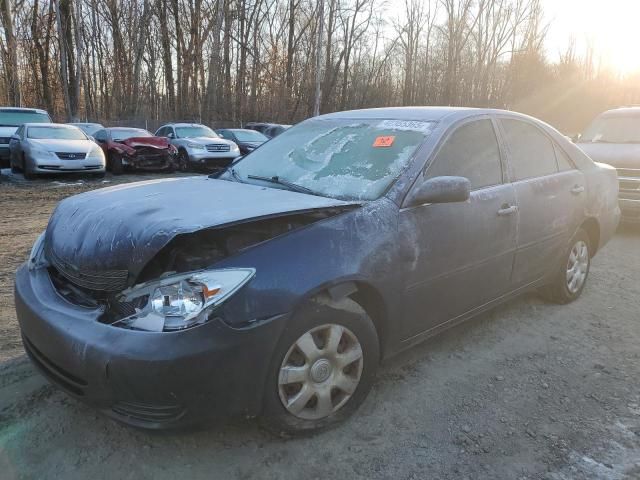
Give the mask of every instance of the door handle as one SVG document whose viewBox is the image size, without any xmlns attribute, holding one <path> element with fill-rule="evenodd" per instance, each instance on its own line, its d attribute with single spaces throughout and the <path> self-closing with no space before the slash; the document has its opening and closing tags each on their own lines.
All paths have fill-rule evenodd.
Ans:
<svg viewBox="0 0 640 480">
<path fill-rule="evenodd" d="M 571 189 L 571 193 L 575 195 L 577 195 L 581 193 L 585 190 L 584 186 L 580 185 L 576 185 Z"/>
<path fill-rule="evenodd" d="M 511 206 L 504 204 L 498 212 L 497 212 L 499 216 L 505 216 L 513 214 L 518 211 L 518 207 L 514 205 L 515 206 Z"/>
</svg>

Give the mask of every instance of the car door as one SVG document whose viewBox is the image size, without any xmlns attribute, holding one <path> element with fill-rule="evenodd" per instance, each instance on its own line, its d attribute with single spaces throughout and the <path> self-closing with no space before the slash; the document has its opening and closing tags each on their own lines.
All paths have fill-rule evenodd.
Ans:
<svg viewBox="0 0 640 480">
<path fill-rule="evenodd" d="M 510 290 L 510 279 L 516 243 L 516 233 L 518 213 L 513 186 L 504 182 L 505 175 L 500 148 L 493 121 L 486 115 L 457 126 L 445 139 L 414 188 L 423 180 L 440 176 L 461 176 L 470 179 L 472 191 L 468 202 L 418 205 L 400 210 L 399 236 L 406 242 L 405 248 L 412 252 L 411 263 L 406 273 L 405 304 L 402 326 L 402 335 L 405 340 L 464 315 L 503 295 Z"/>
<path fill-rule="evenodd" d="M 555 270 L 572 234 L 579 225 L 584 214 L 585 196 L 585 183 L 583 173 L 577 169 L 555 141 L 540 127 L 526 120 L 504 117 L 499 120 L 508 153 L 509 174 L 515 188 L 519 211 L 519 218 L 516 254 L 513 273 L 513 282 L 516 287 L 534 283 Z"/>
</svg>

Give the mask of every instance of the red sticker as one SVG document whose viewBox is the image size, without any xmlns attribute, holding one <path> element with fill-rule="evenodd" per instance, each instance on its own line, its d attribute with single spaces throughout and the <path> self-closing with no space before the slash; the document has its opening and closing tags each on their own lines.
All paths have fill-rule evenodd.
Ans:
<svg viewBox="0 0 640 480">
<path fill-rule="evenodd" d="M 373 147 L 379 148 L 384 147 L 390 147 L 394 144 L 395 136 L 378 136 L 375 140 L 373 144 Z"/>
</svg>

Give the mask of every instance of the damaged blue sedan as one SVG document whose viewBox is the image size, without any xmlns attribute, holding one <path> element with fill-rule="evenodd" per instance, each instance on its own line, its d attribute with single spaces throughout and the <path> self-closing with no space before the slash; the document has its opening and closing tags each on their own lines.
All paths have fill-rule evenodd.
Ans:
<svg viewBox="0 0 640 480">
<path fill-rule="evenodd" d="M 25 348 L 34 365 L 52 382 L 76 398 L 125 423 L 148 428 L 167 428 L 231 415 L 258 416 L 274 431 L 289 434 L 324 429 L 350 416 L 367 396 L 381 360 L 521 293 L 535 289 L 554 302 L 567 303 L 578 299 L 586 283 L 592 258 L 612 236 L 619 219 L 617 171 L 594 162 L 550 126 L 527 116 L 499 110 L 439 108 L 389 108 L 334 113 L 303 121 L 230 166 L 216 177 L 173 178 L 115 186 L 70 197 L 60 202 L 26 262 L 16 273 L 15 302 Z"/>
</svg>

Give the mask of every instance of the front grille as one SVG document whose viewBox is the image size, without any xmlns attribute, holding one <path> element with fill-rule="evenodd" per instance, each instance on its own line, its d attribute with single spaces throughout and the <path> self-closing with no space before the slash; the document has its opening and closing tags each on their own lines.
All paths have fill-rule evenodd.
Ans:
<svg viewBox="0 0 640 480">
<path fill-rule="evenodd" d="M 151 404 L 136 402 L 125 402 L 121 401 L 112 406 L 112 410 L 115 414 L 145 423 L 163 423 L 177 420 L 187 412 L 181 405 L 171 405 Z"/>
<path fill-rule="evenodd" d="M 230 150 L 230 145 L 226 144 L 210 144 L 206 145 L 207 152 L 229 152 Z"/>
<path fill-rule="evenodd" d="M 621 169 L 617 169 L 618 177 L 636 178 L 640 179 L 640 169 L 625 169 L 619 168 Z"/>
<path fill-rule="evenodd" d="M 640 200 L 640 169 L 618 169 L 619 183 L 619 198 L 631 200 Z"/>
<path fill-rule="evenodd" d="M 68 372 L 50 360 L 36 348 L 33 344 L 24 334 L 22 337 L 25 350 L 34 364 L 36 364 L 44 374 L 54 382 L 69 392 L 78 396 L 84 396 L 84 388 L 88 386 L 87 381 L 79 377 Z"/>
<path fill-rule="evenodd" d="M 56 154 L 60 159 L 65 160 L 81 160 L 86 158 L 87 153 L 85 152 L 56 152 Z"/>
<path fill-rule="evenodd" d="M 128 270 L 105 270 L 101 271 L 85 270 L 79 270 L 72 265 L 59 259 L 50 249 L 47 249 L 46 256 L 52 267 L 56 269 L 58 273 L 75 285 L 85 289 L 106 292 L 118 292 L 124 290 L 127 286 L 128 274 Z"/>
</svg>

